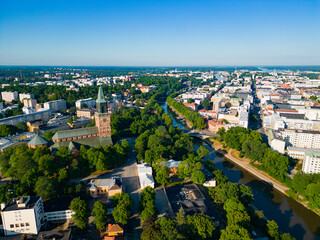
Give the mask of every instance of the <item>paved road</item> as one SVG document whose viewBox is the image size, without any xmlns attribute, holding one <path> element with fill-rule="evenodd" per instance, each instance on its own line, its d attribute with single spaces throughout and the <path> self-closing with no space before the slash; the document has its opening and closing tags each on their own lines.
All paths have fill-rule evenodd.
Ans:
<svg viewBox="0 0 320 240">
<path fill-rule="evenodd" d="M 105 174 L 99 176 L 98 178 L 109 178 L 113 176 L 118 176 L 122 178 L 124 188 L 124 192 L 129 193 L 134 201 L 134 205 L 132 209 L 133 214 L 130 219 L 126 227 L 126 231 L 125 235 L 126 239 L 140 239 L 140 237 L 142 230 L 140 226 L 139 211 L 139 197 L 140 193 L 138 173 L 136 163 L 136 157 L 134 152 L 129 154 L 129 158 L 127 163 L 121 167 L 114 170 Z"/>
</svg>

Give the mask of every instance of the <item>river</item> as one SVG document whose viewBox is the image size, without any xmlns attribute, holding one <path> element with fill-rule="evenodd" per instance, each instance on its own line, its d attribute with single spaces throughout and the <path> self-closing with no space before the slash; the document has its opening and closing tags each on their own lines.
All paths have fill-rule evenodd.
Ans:
<svg viewBox="0 0 320 240">
<path fill-rule="evenodd" d="M 217 156 L 213 151 L 206 159 L 210 159 L 214 161 L 215 167 L 223 171 L 230 181 L 250 186 L 254 195 L 254 205 L 258 210 L 262 210 L 265 216 L 269 220 L 275 220 L 279 226 L 280 231 L 284 233 L 288 232 L 298 240 L 302 239 L 311 240 L 320 240 L 320 217 L 297 202 L 274 189 L 248 172 L 234 164 L 226 158 Z M 183 124 L 177 119 L 167 107 L 166 102 L 160 106 L 172 117 L 174 127 L 175 126 L 184 128 Z M 200 145 L 204 145 L 212 151 L 212 148 L 200 140 L 195 140 L 195 151 Z"/>
</svg>

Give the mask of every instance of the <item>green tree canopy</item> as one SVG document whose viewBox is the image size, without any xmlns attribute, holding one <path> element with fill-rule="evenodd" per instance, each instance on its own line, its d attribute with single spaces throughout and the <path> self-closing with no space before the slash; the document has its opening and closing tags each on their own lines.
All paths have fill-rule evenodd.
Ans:
<svg viewBox="0 0 320 240">
<path fill-rule="evenodd" d="M 106 224 L 107 216 L 106 214 L 107 210 L 106 205 L 100 201 L 98 201 L 94 203 L 93 214 L 93 215 L 95 218 L 94 222 L 97 228 L 97 229 L 101 230 L 105 225 Z"/>
<path fill-rule="evenodd" d="M 75 198 L 71 201 L 70 208 L 74 213 L 72 216 L 75 222 L 77 227 L 81 229 L 85 229 L 87 227 L 88 223 L 88 219 L 90 215 L 90 210 L 85 200 L 81 200 L 80 198 Z"/>
</svg>

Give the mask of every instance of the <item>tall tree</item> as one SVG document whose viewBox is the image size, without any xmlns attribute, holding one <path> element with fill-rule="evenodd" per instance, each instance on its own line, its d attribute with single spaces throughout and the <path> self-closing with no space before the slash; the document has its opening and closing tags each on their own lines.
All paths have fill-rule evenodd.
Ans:
<svg viewBox="0 0 320 240">
<path fill-rule="evenodd" d="M 94 203 L 93 214 L 93 215 L 95 218 L 94 222 L 97 228 L 97 229 L 101 230 L 105 225 L 106 224 L 107 216 L 106 214 L 107 210 L 106 205 L 100 201 L 98 201 Z"/>
<path fill-rule="evenodd" d="M 90 215 L 90 210 L 86 201 L 79 198 L 75 198 L 71 201 L 70 208 L 74 213 L 72 216 L 72 217 L 76 223 L 76 226 L 81 229 L 85 229 L 87 227 L 88 223 L 88 219 Z"/>
</svg>

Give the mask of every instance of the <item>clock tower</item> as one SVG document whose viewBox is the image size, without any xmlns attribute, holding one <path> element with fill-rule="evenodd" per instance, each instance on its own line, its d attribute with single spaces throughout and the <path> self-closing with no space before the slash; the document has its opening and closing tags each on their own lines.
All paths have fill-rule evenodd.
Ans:
<svg viewBox="0 0 320 240">
<path fill-rule="evenodd" d="M 107 137 L 111 137 L 111 122 L 110 124 L 111 118 L 111 113 L 108 112 L 107 107 L 107 102 L 105 99 L 103 92 L 102 87 L 100 87 L 98 93 L 98 97 L 96 101 L 96 107 L 97 111 L 95 113 L 95 120 L 96 126 L 98 129 L 100 138 Z"/>
</svg>

